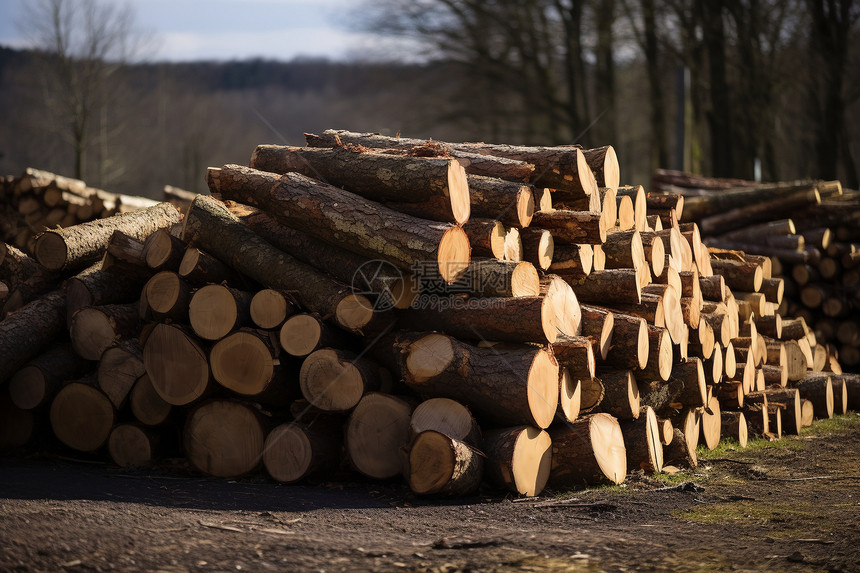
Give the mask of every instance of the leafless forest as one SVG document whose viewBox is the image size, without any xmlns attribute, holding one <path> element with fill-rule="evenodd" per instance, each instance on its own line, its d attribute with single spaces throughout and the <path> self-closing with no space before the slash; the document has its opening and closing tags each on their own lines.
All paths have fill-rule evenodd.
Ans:
<svg viewBox="0 0 860 573">
<path fill-rule="evenodd" d="M 28 165 L 86 179 L 92 185 L 123 193 L 157 197 L 165 183 L 202 192 L 204 168 L 247 156 L 259 142 L 302 144 L 302 132 L 337 128 L 461 141 L 476 140 L 547 144 L 578 142 L 590 147 L 610 143 L 617 149 L 624 182 L 647 183 L 655 167 L 681 168 L 708 175 L 754 179 L 758 162 L 762 180 L 785 180 L 808 177 L 840 180 L 856 189 L 860 134 L 860 44 L 857 40 L 860 5 L 852 0 L 596 0 L 570 2 L 565 0 L 387 0 L 357 5 L 354 21 L 385 35 L 403 35 L 417 40 L 415 53 L 370 54 L 345 62 L 318 60 L 169 63 L 143 62 L 105 50 L 60 53 L 46 41 L 44 51 L 0 51 L 0 174 L 18 174 Z"/>
</svg>

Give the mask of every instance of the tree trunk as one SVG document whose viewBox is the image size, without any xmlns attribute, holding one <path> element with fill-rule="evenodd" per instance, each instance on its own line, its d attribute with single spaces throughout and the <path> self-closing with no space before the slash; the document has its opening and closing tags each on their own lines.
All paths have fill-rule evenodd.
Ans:
<svg viewBox="0 0 860 573">
<path fill-rule="evenodd" d="M 522 260 L 527 261 L 544 271 L 551 269 L 555 258 L 555 241 L 550 231 L 544 229 L 532 228 L 528 228 L 519 230 L 519 236 L 522 247 Z"/>
<path fill-rule="evenodd" d="M 91 267 L 66 281 L 67 305 L 67 324 L 71 326 L 71 319 L 78 310 L 90 306 L 99 306 L 109 304 L 126 303 L 134 301 L 139 298 L 141 290 L 140 282 L 132 275 L 123 274 L 102 270 L 101 262 Z"/>
<path fill-rule="evenodd" d="M 573 378 L 577 380 L 595 377 L 595 357 L 591 340 L 584 337 L 576 337 L 560 336 L 551 346 L 556 360 L 561 368 L 566 368 Z"/>
<path fill-rule="evenodd" d="M 371 391 L 379 389 L 381 383 L 377 367 L 372 363 L 348 351 L 331 348 L 323 348 L 313 352 L 305 358 L 300 370 L 299 381 L 302 394 L 314 407 L 327 412 L 347 412 L 357 405 L 364 395 Z"/>
<path fill-rule="evenodd" d="M 277 481 L 283 483 L 295 483 L 309 476 L 336 469 L 340 463 L 342 443 L 342 426 L 339 419 L 328 417 L 318 417 L 309 424 L 292 422 L 278 426 L 271 431 L 266 438 L 263 450 L 263 463 L 270 476 Z"/>
<path fill-rule="evenodd" d="M 527 423 L 544 429 L 552 422 L 557 408 L 559 393 L 559 367 L 548 350 L 541 348 L 515 345 L 499 348 L 482 348 L 472 347 L 442 334 L 412 335 L 403 334 L 399 338 L 396 350 L 400 353 L 401 371 L 407 385 L 424 397 L 447 397 L 461 402 L 485 420 L 501 426 Z M 470 380 L 469 384 L 461 383 L 464 378 Z"/>
<path fill-rule="evenodd" d="M 834 394 L 831 376 L 823 374 L 811 374 L 793 383 L 792 386 L 798 389 L 800 397 L 809 401 L 813 404 L 814 412 L 814 416 L 819 419 L 828 419 L 833 417 L 834 409 Z"/>
<path fill-rule="evenodd" d="M 567 244 L 601 244 L 606 240 L 607 230 L 605 219 L 601 214 L 588 211 L 551 210 L 553 211 L 540 211 L 534 214 L 532 221 L 533 226 L 551 231 L 556 242 Z"/>
<path fill-rule="evenodd" d="M 600 411 L 610 414 L 620 421 L 625 420 L 635 420 L 640 414 L 640 402 L 639 389 L 631 371 L 630 370 L 601 372 L 599 377 L 606 391 L 600 405 Z"/>
<path fill-rule="evenodd" d="M 573 245 L 568 245 L 560 244 L 553 247 L 551 263 L 547 270 L 552 273 L 560 276 L 569 282 L 578 282 L 582 280 L 592 271 L 594 254 L 592 246 L 587 244 Z"/>
<path fill-rule="evenodd" d="M 622 432 L 627 459 L 627 466 L 629 470 L 641 469 L 648 474 L 658 473 L 662 471 L 663 463 L 663 445 L 661 441 L 660 425 L 653 409 L 648 406 L 642 406 L 636 419 L 632 420 L 619 422 Z"/>
<path fill-rule="evenodd" d="M 622 431 L 616 419 L 604 412 L 585 416 L 574 422 L 553 427 L 549 431 L 552 442 L 552 467 L 550 479 L 553 484 L 560 487 L 584 483 L 590 485 L 608 482 L 618 484 L 624 481 L 627 471 L 626 453 Z"/>
<path fill-rule="evenodd" d="M 647 323 L 643 318 L 621 313 L 614 313 L 615 317 L 611 348 L 604 361 L 608 365 L 616 368 L 633 369 L 641 369 L 646 367 L 649 354 L 649 340 Z"/>
<path fill-rule="evenodd" d="M 195 469 L 205 474 L 225 478 L 236 477 L 247 474 L 257 468 L 262 458 L 265 435 L 265 429 L 258 413 L 250 406 L 232 400 L 212 400 L 199 405 L 191 412 L 185 425 L 183 443 L 186 457 Z"/>
<path fill-rule="evenodd" d="M 142 241 L 158 229 L 167 227 L 179 221 L 179 213 L 170 203 L 162 203 L 143 210 L 115 216 L 88 223 L 84 223 L 63 229 L 47 231 L 36 238 L 35 251 L 36 260 L 48 269 L 53 271 L 81 269 L 101 258 L 114 231 L 120 231 Z"/>
<path fill-rule="evenodd" d="M 596 304 L 603 304 L 609 306 L 616 304 L 637 304 L 641 302 L 641 282 L 639 272 L 633 269 L 610 269 L 612 270 L 594 271 L 579 281 L 570 282 L 579 300 Z"/>
<path fill-rule="evenodd" d="M 257 327 L 268 330 L 279 329 L 288 318 L 296 314 L 298 307 L 293 302 L 293 297 L 286 293 L 272 289 L 262 289 L 254 294 L 250 302 L 249 311 L 251 320 Z"/>
<path fill-rule="evenodd" d="M 414 271 L 416 267 L 428 267 L 436 271 L 450 284 L 464 273 L 469 264 L 470 252 L 467 235 L 457 226 L 433 222 L 403 214 L 338 188 L 295 173 L 289 173 L 279 178 L 272 174 L 238 166 L 227 165 L 218 172 L 221 194 L 226 198 L 262 208 L 275 216 L 281 223 L 296 228 L 322 240 L 335 241 L 356 253 L 375 259 L 383 259 L 404 270 Z"/>
<path fill-rule="evenodd" d="M 484 457 L 464 442 L 432 430 L 426 430 L 414 436 L 408 448 L 406 467 L 404 473 L 411 490 L 419 495 L 460 496 L 472 494 L 477 490 L 483 477 Z"/>
<path fill-rule="evenodd" d="M 351 413 L 344 429 L 346 450 L 349 460 L 360 473 L 375 479 L 388 479 L 403 473 L 404 461 L 403 450 L 409 442 L 409 425 L 413 407 L 406 401 L 397 397 L 377 392 L 372 392 L 365 395 Z"/>
<path fill-rule="evenodd" d="M 467 223 L 462 226 L 463 231 L 466 233 L 474 255 L 484 257 L 493 257 L 500 260 L 505 259 L 505 241 L 506 233 L 504 225 L 498 221 L 487 219 L 471 218 Z"/>
<path fill-rule="evenodd" d="M 13 404 L 23 410 L 30 410 L 38 408 L 48 403 L 62 386 L 63 381 L 76 379 L 84 375 L 94 365 L 76 354 L 69 343 L 55 342 L 42 352 L 30 360 L 10 378 L 8 391 Z"/>
<path fill-rule="evenodd" d="M 172 406 L 160 397 L 153 386 L 148 374 L 143 374 L 135 383 L 129 397 L 129 403 L 131 411 L 137 421 L 147 426 L 158 426 L 166 423 L 170 418 L 172 411 Z"/>
<path fill-rule="evenodd" d="M 160 457 L 162 445 L 161 436 L 151 429 L 141 427 L 134 424 L 125 423 L 115 426 L 110 434 L 108 441 L 108 451 L 111 458 L 118 466 L 125 468 L 145 467 L 151 465 Z"/>
<path fill-rule="evenodd" d="M 463 166 L 454 158 L 418 157 L 381 153 L 356 147 L 319 148 L 260 145 L 253 152 L 249 166 L 254 169 L 267 172 L 285 174 L 292 172 L 320 180 L 377 202 L 428 204 L 430 209 L 421 209 L 421 218 L 438 219 L 463 224 L 470 218 L 470 186 Z M 210 187 L 213 192 L 221 192 L 225 185 L 224 176 L 229 175 L 222 170 L 213 187 L 210 179 Z"/>
<path fill-rule="evenodd" d="M 93 452 L 99 449 L 107 442 L 115 420 L 115 411 L 108 397 L 96 387 L 95 375 L 89 377 L 67 383 L 57 394 L 51 404 L 50 413 L 51 426 L 56 437 L 65 445 L 75 450 L 83 452 Z"/>
<path fill-rule="evenodd" d="M 414 436 L 422 432 L 430 430 L 443 434 L 457 440 L 476 447 L 480 446 L 482 441 L 480 428 L 468 408 L 456 401 L 448 398 L 431 398 L 418 405 L 413 412 L 410 423 L 410 433 Z"/>
<path fill-rule="evenodd" d="M 697 468 L 698 462 L 695 450 L 689 448 L 684 432 L 678 428 L 674 428 L 672 441 L 668 445 L 664 446 L 664 470 L 669 466 L 673 466 L 679 468 Z"/>
<path fill-rule="evenodd" d="M 473 175 L 469 175 L 467 179 L 471 206 L 471 214 L 475 216 L 497 220 L 508 226 L 513 226 L 524 228 L 530 226 L 535 210 L 535 200 L 532 186 L 500 179 Z"/>
<path fill-rule="evenodd" d="M 460 160 L 468 174 L 472 174 L 499 178 L 514 181 L 527 181 L 531 179 L 535 170 L 535 166 L 529 163 L 492 155 L 487 155 L 466 151 L 456 144 L 398 137 L 391 137 L 370 133 L 361 134 L 340 130 L 327 130 L 321 135 L 305 133 L 306 142 L 309 147 L 333 147 L 350 144 L 369 148 L 386 149 L 399 149 L 409 151 L 424 151 L 436 145 L 440 153 L 446 153 Z"/>
<path fill-rule="evenodd" d="M 206 352 L 200 341 L 177 326 L 166 324 L 156 324 L 143 344 L 143 355 L 147 373 L 153 386 L 160 397 L 169 404 L 179 406 L 189 404 L 205 395 L 210 383 L 210 370 Z"/>
<path fill-rule="evenodd" d="M 551 438 L 547 432 L 530 426 L 518 426 L 511 428 L 492 430 L 486 433 L 484 441 L 484 451 L 488 457 L 485 466 L 485 474 L 490 481 L 518 495 L 535 496 L 542 492 L 550 475 L 553 454 Z"/>
<path fill-rule="evenodd" d="M 581 321 L 581 335 L 589 337 L 595 342 L 595 353 L 599 356 L 601 360 L 606 360 L 614 341 L 615 321 L 615 313 L 606 309 L 581 305 L 582 320 Z"/>
<path fill-rule="evenodd" d="M 115 409 L 119 411 L 124 407 L 132 389 L 138 379 L 145 374 L 142 349 L 136 338 L 117 341 L 116 345 L 106 349 L 102 355 L 98 365 L 98 386 L 109 398 Z"/>
<path fill-rule="evenodd" d="M 120 338 L 126 338 L 138 333 L 140 325 L 138 304 L 134 303 L 126 304 L 105 305 L 81 309 L 73 317 L 69 332 L 74 350 L 82 357 L 88 360 L 99 360 L 104 352 Z"/>
<path fill-rule="evenodd" d="M 741 448 L 746 448 L 748 440 L 748 425 L 744 413 L 740 411 L 720 411 L 721 423 L 721 436 L 724 438 L 731 438 L 737 441 Z"/>
<path fill-rule="evenodd" d="M 364 296 L 353 294 L 350 288 L 332 279 L 311 266 L 302 263 L 268 244 L 234 216 L 218 201 L 210 197 L 201 195 L 196 198 L 185 218 L 183 240 L 198 245 L 239 271 L 267 287 L 293 292 L 302 306 L 325 317 L 332 317 L 337 324 L 351 332 L 359 332 L 377 318 L 372 302 Z"/>
</svg>

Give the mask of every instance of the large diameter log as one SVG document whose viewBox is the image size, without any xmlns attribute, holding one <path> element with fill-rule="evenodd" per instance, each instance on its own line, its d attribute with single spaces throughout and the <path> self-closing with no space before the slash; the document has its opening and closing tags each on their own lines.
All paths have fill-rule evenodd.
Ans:
<svg viewBox="0 0 860 573">
<path fill-rule="evenodd" d="M 410 431 L 413 436 L 425 431 L 432 430 L 473 446 L 479 446 L 481 442 L 481 431 L 476 421 L 467 407 L 454 400 L 447 398 L 432 398 L 422 402 L 414 409 L 410 422 Z"/>
<path fill-rule="evenodd" d="M 542 211 L 535 213 L 532 222 L 533 226 L 551 231 L 556 242 L 567 244 L 601 244 L 606 240 L 607 228 L 605 220 L 601 213 L 595 213 L 587 211 L 553 210 L 546 212 Z"/>
<path fill-rule="evenodd" d="M 207 285 L 197 290 L 191 297 L 188 311 L 189 323 L 196 334 L 206 340 L 219 340 L 238 327 L 250 323 L 250 306 L 253 293 L 246 292 L 221 285 Z"/>
<path fill-rule="evenodd" d="M 47 294 L 30 302 L 0 322 L 0 382 L 5 381 L 23 365 L 51 343 L 56 336 L 65 327 L 65 315 L 66 293 L 62 289 Z"/>
<path fill-rule="evenodd" d="M 143 358 L 147 373 L 153 386 L 160 397 L 169 404 L 179 406 L 191 403 L 204 395 L 209 386 L 210 372 L 206 351 L 197 338 L 174 325 L 157 324 L 148 335 L 143 346 Z"/>
<path fill-rule="evenodd" d="M 105 305 L 83 308 L 73 316 L 69 332 L 74 350 L 82 357 L 88 360 L 98 360 L 106 350 L 121 338 L 126 338 L 138 332 L 140 322 L 138 306 L 135 302 L 130 304 Z"/>
<path fill-rule="evenodd" d="M 332 279 L 314 268 L 299 261 L 277 249 L 259 237 L 249 228 L 229 212 L 223 204 L 211 197 L 200 195 L 195 199 L 186 215 L 182 239 L 200 246 L 237 270 L 269 288 L 295 292 L 297 300 L 306 308 L 323 316 L 331 316 L 337 324 L 350 331 L 358 331 L 367 326 L 376 315 L 371 301 L 364 296 L 353 294 L 349 287 Z"/>
<path fill-rule="evenodd" d="M 100 359 L 97 374 L 98 386 L 110 399 L 115 408 L 119 410 L 125 405 L 130 393 L 136 382 L 145 372 L 142 350 L 138 341 L 134 339 L 120 340 L 116 345 L 105 350 Z"/>
<path fill-rule="evenodd" d="M 438 211 L 444 220 L 462 224 L 468 220 L 470 213 L 469 185 L 464 168 L 456 158 L 418 157 L 380 153 L 356 147 L 319 148 L 260 145 L 254 150 L 249 166 L 257 170 L 282 174 L 293 172 L 324 181 L 377 202 L 425 203 L 432 207 L 424 218 L 437 218 L 430 215 Z M 220 185 L 212 191 L 221 192 Z"/>
<path fill-rule="evenodd" d="M 403 472 L 402 450 L 409 443 L 409 424 L 413 407 L 406 401 L 391 395 L 376 392 L 372 392 L 365 395 L 351 413 L 346 423 L 344 432 L 347 455 L 350 461 L 360 473 L 375 479 L 388 479 Z"/>
<path fill-rule="evenodd" d="M 379 297 L 376 302 L 376 308 L 388 308 L 392 305 L 402 308 L 408 307 L 413 301 L 415 295 L 409 274 L 389 264 L 354 253 L 339 246 L 331 244 L 298 230 L 282 224 L 266 212 L 228 201 L 227 208 L 260 237 L 272 245 L 302 262 L 312 266 L 345 284 L 350 285 L 356 293 Z M 422 272 L 435 270 L 421 267 Z"/>
<path fill-rule="evenodd" d="M 94 452 L 103 446 L 108 440 L 115 418 L 115 411 L 108 397 L 96 388 L 94 376 L 65 384 L 53 399 L 50 410 L 50 421 L 53 432 L 62 443 L 73 449 L 84 452 Z"/>
<path fill-rule="evenodd" d="M 648 406 L 642 406 L 638 416 L 635 420 L 621 421 L 619 422 L 623 436 L 627 459 L 627 466 L 630 470 L 640 469 L 648 473 L 659 473 L 663 466 L 663 445 L 661 441 L 661 432 L 657 417 L 653 409 Z"/>
<path fill-rule="evenodd" d="M 459 496 L 468 495 L 477 490 L 483 476 L 484 456 L 465 443 L 449 436 L 432 430 L 426 430 L 414 436 L 409 446 L 404 474 L 411 490 L 420 495 Z"/>
<path fill-rule="evenodd" d="M 76 354 L 69 343 L 55 342 L 38 355 L 29 361 L 9 379 L 9 395 L 14 405 L 23 410 L 32 410 L 48 403 L 62 386 L 63 381 L 77 379 L 86 373 L 94 365 Z"/>
<path fill-rule="evenodd" d="M 627 471 L 626 451 L 622 431 L 617 420 L 607 413 L 598 413 L 585 416 L 574 422 L 553 427 L 549 431 L 552 442 L 552 467 L 550 479 L 554 485 L 565 486 L 579 484 L 620 483 L 624 481 Z"/>
<path fill-rule="evenodd" d="M 610 414 L 619 420 L 634 420 L 640 415 L 640 399 L 638 385 L 631 371 L 619 371 L 601 372 L 599 376 L 605 390 L 604 397 L 600 405 L 600 411 Z"/>
<path fill-rule="evenodd" d="M 809 375 L 800 380 L 793 382 L 793 386 L 798 389 L 801 398 L 808 400 L 813 404 L 814 416 L 819 419 L 832 418 L 834 411 L 834 394 L 831 376 L 827 375 Z"/>
<path fill-rule="evenodd" d="M 467 173 L 499 178 L 514 181 L 527 181 L 532 178 L 535 168 L 532 164 L 495 155 L 486 155 L 468 151 L 460 144 L 410 138 L 384 136 L 376 133 L 358 133 L 341 130 L 327 130 L 322 134 L 304 133 L 308 147 L 334 147 L 350 144 L 373 149 L 400 149 L 414 154 L 447 155 L 458 158 L 465 167 Z"/>
<path fill-rule="evenodd" d="M 552 455 L 551 438 L 547 432 L 530 426 L 520 426 L 511 428 L 492 430 L 486 433 L 484 443 L 484 450 L 486 454 L 485 473 L 488 479 L 497 485 L 519 495 L 532 496 L 540 494 L 543 490 L 550 475 Z"/>
<path fill-rule="evenodd" d="M 302 394 L 314 407 L 327 412 L 345 412 L 355 407 L 367 392 L 378 389 L 381 383 L 378 370 L 372 363 L 348 351 L 331 348 L 324 348 L 315 351 L 306 357 L 302 364 L 299 375 L 299 382 Z"/>
<path fill-rule="evenodd" d="M 501 425 L 527 424 L 546 429 L 553 420 L 559 399 L 559 367 L 549 351 L 542 348 L 512 345 L 500 348 L 474 348 L 442 334 L 403 335 L 397 345 L 401 355 L 402 373 L 408 386 L 424 397 L 446 397 L 462 402 L 483 419 Z M 463 378 L 470 380 L 470 384 L 463 384 Z"/>
<path fill-rule="evenodd" d="M 193 410 L 185 424 L 183 440 L 185 454 L 192 466 L 202 473 L 218 477 L 236 477 L 249 473 L 259 465 L 262 456 L 265 434 L 265 430 L 258 414 L 250 407 L 241 403 L 227 400 L 213 400 L 200 405 Z"/>
<path fill-rule="evenodd" d="M 561 303 L 557 297 L 545 296 L 536 297 L 503 297 L 475 299 L 471 301 L 450 297 L 428 297 L 422 308 L 410 308 L 399 312 L 399 324 L 402 328 L 414 330 L 437 330 L 468 340 L 553 343 L 561 330 L 557 317 L 564 312 L 559 307 Z M 417 302 L 425 301 L 423 296 Z M 572 335 L 576 332 L 562 332 Z"/>
<path fill-rule="evenodd" d="M 340 458 L 342 443 L 340 425 L 333 420 L 319 417 L 310 424 L 294 422 L 277 426 L 267 435 L 263 450 L 263 462 L 267 472 L 277 481 L 284 483 L 294 483 L 316 473 L 337 468 Z"/>
<path fill-rule="evenodd" d="M 39 263 L 50 270 L 63 270 L 80 269 L 98 260 L 104 253 L 112 233 L 118 230 L 142 241 L 157 229 L 167 227 L 179 221 L 179 213 L 170 203 L 162 203 L 146 209 L 61 229 L 47 231 L 36 238 L 34 253 Z"/>
<path fill-rule="evenodd" d="M 452 283 L 464 273 L 470 261 L 470 248 L 467 235 L 457 226 L 429 221 L 400 213 L 333 186 L 296 173 L 288 173 L 279 178 L 272 174 L 238 166 L 227 165 L 220 169 L 218 176 L 221 194 L 226 198 L 261 208 L 272 214 L 282 223 L 308 233 L 322 240 L 335 242 L 354 252 L 370 258 L 385 260 L 404 270 L 410 270 L 416 265 L 433 265 L 446 282 Z"/>
</svg>

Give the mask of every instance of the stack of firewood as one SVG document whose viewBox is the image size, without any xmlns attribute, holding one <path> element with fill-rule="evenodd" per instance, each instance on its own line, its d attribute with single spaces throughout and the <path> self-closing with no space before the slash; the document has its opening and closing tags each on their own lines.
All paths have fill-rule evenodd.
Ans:
<svg viewBox="0 0 860 573">
<path fill-rule="evenodd" d="M 195 469 L 210 475 L 236 477 L 263 466 L 274 479 L 288 483 L 348 468 L 376 480 L 402 476 L 418 494 L 466 495 L 486 480 L 517 494 L 536 495 L 545 487 L 623 481 L 629 471 L 657 472 L 694 465 L 699 442 L 712 449 L 725 436 L 744 446 L 749 435 L 776 439 L 819 418 L 860 406 L 860 376 L 846 375 L 803 321 L 778 314 L 784 287 L 767 257 L 705 247 L 696 223 L 680 224 L 684 203 L 676 196 L 648 197 L 641 186 L 619 186 L 618 163 L 611 146 L 594 149 L 444 143 L 329 131 L 307 137 L 308 147 L 258 146 L 248 167 L 229 164 L 206 172 L 212 196 L 197 196 L 181 216 L 168 202 L 134 213 L 46 232 L 35 239 L 32 258 L 8 245 L 0 262 L 0 276 L 25 304 L 0 322 L 0 381 L 3 391 L 0 443 L 21 445 L 44 426 L 65 446 L 81 452 L 106 452 L 120 465 L 146 464 L 181 452 Z"/>
<path fill-rule="evenodd" d="M 839 181 L 801 181 L 785 183 L 758 184 L 748 181 L 707 178 L 671 171 L 658 171 L 654 178 L 655 196 L 683 196 L 685 201 L 683 221 L 697 222 L 706 243 L 715 247 L 738 250 L 771 257 L 775 274 L 786 279 L 786 296 L 780 308 L 780 314 L 802 317 L 814 331 L 819 342 L 828 346 L 845 367 L 856 370 L 860 365 L 860 236 L 857 230 L 860 219 L 860 192 L 844 191 Z"/>
<path fill-rule="evenodd" d="M 89 186 L 83 181 L 28 167 L 20 177 L 8 176 L 0 179 L 0 232 L 3 241 L 32 254 L 35 235 L 51 228 L 72 226 L 79 223 L 150 207 L 158 202 L 147 198 L 112 193 Z"/>
</svg>

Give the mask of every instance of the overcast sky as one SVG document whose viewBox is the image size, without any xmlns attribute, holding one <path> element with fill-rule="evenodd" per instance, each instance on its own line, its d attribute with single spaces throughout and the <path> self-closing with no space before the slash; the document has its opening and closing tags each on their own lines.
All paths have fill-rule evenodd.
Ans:
<svg viewBox="0 0 860 573">
<path fill-rule="evenodd" d="M 357 4 L 357 0 L 126 0 L 134 7 L 139 25 L 154 33 L 156 39 L 152 59 L 179 61 L 207 59 L 243 59 L 257 57 L 286 60 L 299 56 L 321 56 L 333 59 L 345 59 L 368 48 L 376 41 L 372 36 L 350 29 L 350 20 L 356 17 L 350 10 Z M 19 27 L 24 0 L 0 0 L 0 45 L 26 48 L 27 42 Z"/>
</svg>

